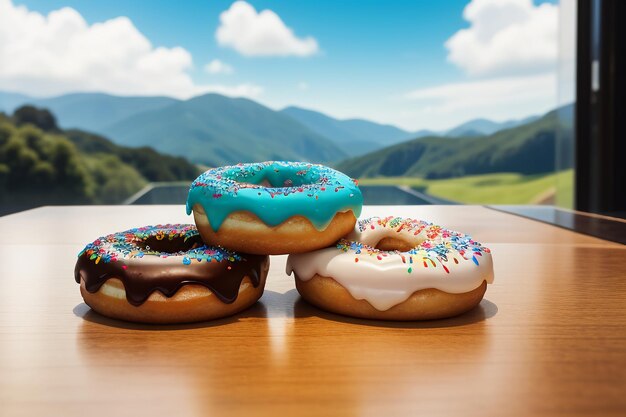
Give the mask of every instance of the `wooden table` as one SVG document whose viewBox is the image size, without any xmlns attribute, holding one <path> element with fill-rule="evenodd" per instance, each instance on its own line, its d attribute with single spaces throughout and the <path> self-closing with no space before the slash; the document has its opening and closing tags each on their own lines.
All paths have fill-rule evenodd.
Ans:
<svg viewBox="0 0 626 417">
<path fill-rule="evenodd" d="M 191 221 L 181 206 L 47 207 L 0 218 L 0 416 L 9 416 L 282 416 L 387 416 L 391 415 L 464 416 L 626 415 L 626 247 L 479 206 L 367 206 L 363 215 L 399 215 L 421 217 L 471 234 L 493 250 L 496 278 L 478 309 L 454 319 L 411 323 L 392 323 L 357 320 L 322 312 L 300 300 L 291 278 L 284 274 L 285 256 L 273 257 L 267 287 L 261 302 L 242 314 L 214 322 L 175 326 L 135 325 L 102 318 L 84 305 L 72 276 L 76 255 L 84 244 L 103 234 L 145 224 Z"/>
</svg>

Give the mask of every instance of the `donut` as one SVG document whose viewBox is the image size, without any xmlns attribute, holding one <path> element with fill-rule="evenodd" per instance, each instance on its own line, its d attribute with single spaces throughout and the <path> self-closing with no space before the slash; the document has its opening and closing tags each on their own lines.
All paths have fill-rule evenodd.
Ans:
<svg viewBox="0 0 626 417">
<path fill-rule="evenodd" d="M 359 221 L 354 231 L 335 246 L 307 253 L 289 255 L 287 262 L 287 275 L 294 274 L 297 290 L 306 301 L 328 311 L 354 317 L 385 320 L 422 320 L 452 317 L 472 309 L 482 300 L 487 284 L 493 282 L 493 266 L 490 250 L 463 233 L 448 230 L 424 221 L 397 217 L 373 218 Z"/>
<path fill-rule="evenodd" d="M 193 213 L 196 225 L 205 242 L 245 253 L 270 255 L 306 252 L 332 245 L 352 230 L 361 211 L 363 199 L 356 182 L 344 174 L 325 166 L 301 162 L 260 162 L 215 168 L 202 173 L 191 185 L 187 201 L 187 214 Z"/>
<path fill-rule="evenodd" d="M 168 224 L 136 228 L 104 236 L 87 245 L 79 254 L 75 269 L 75 281 L 80 284 L 80 290 L 85 303 L 98 313 L 112 318 L 135 322 L 154 323 L 179 323 L 209 320 L 234 314 L 254 304 L 262 295 L 269 266 L 269 256 L 245 255 L 220 248 L 205 246 L 195 226 L 180 224 Z"/>
</svg>

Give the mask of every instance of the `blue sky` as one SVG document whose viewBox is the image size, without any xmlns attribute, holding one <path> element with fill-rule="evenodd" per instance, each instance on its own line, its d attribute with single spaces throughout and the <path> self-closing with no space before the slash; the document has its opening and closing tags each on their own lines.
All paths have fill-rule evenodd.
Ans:
<svg viewBox="0 0 626 417">
<path fill-rule="evenodd" d="M 143 54 L 156 70 L 145 70 L 142 63 L 129 63 L 127 72 L 134 74 L 110 76 L 115 68 L 100 72 L 96 66 L 99 56 L 89 62 L 84 50 L 65 56 L 69 68 L 65 75 L 62 63 L 48 62 L 44 50 L 39 58 L 42 68 L 52 68 L 49 75 L 42 71 L 34 72 L 24 63 L 23 76 L 19 76 L 20 67 L 7 74 L 0 73 L 0 90 L 11 90 L 36 95 L 52 95 L 72 91 L 102 91 L 118 94 L 172 95 L 184 98 L 207 91 L 246 96 L 274 108 L 296 105 L 321 111 L 336 117 L 360 117 L 398 125 L 407 129 L 443 129 L 475 117 L 503 120 L 544 112 L 556 105 L 556 4 L 526 0 L 500 0 L 495 6 L 491 0 L 475 0 L 463 16 L 470 0 L 422 1 L 248 1 L 236 9 L 232 1 L 117 1 L 96 2 L 85 0 L 0 0 L 0 7 L 22 8 L 19 15 L 49 37 L 58 35 L 65 42 L 73 36 L 89 51 L 98 50 L 103 57 L 111 55 L 113 61 Z M 278 20 L 259 22 L 251 37 L 269 30 L 263 53 L 255 52 L 259 44 L 250 44 L 237 25 L 246 15 L 251 20 L 243 26 L 250 27 L 263 10 L 271 10 Z M 84 25 L 63 23 L 65 33 L 53 27 L 50 13 L 64 14 L 65 23 L 84 18 Z M 94 41 L 99 25 L 109 28 L 106 46 Z M 228 13 L 235 23 L 228 25 L 219 16 Z M 464 29 L 469 30 L 449 45 L 450 40 Z M 40 43 L 34 38 L 28 50 L 35 50 Z M 119 22 L 120 15 L 129 18 L 117 26 L 106 22 Z M 529 48 L 525 43 L 534 42 L 546 47 Z M 133 37 L 144 37 L 150 45 L 144 45 Z M 225 26 L 222 41 L 217 33 L 220 26 Z M 44 22 L 26 18 L 39 14 Z M 119 39 L 112 33 L 121 26 Z M 205 68 L 213 60 L 212 73 Z M 128 49 L 123 39 L 130 39 Z"/>
</svg>

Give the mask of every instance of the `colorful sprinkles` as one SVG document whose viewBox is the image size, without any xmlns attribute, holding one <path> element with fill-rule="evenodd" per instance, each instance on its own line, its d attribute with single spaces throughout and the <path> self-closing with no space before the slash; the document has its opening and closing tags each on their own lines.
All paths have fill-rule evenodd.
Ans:
<svg viewBox="0 0 626 417">
<path fill-rule="evenodd" d="M 94 242 L 87 244 L 78 256 L 86 255 L 97 264 L 101 262 L 106 263 L 137 258 L 142 258 L 146 256 L 154 256 L 162 258 L 177 256 L 182 258 L 181 262 L 185 265 L 191 264 L 192 260 L 200 262 L 218 262 L 227 261 L 234 262 L 244 260 L 239 254 L 219 247 L 212 247 L 204 245 L 195 226 L 188 224 L 167 224 L 136 228 L 98 238 Z M 173 252 L 159 251 L 146 245 L 149 239 L 176 241 L 172 243 L 174 248 L 181 249 Z M 189 239 L 195 240 L 189 249 L 182 249 L 189 246 Z M 183 246 L 186 242 L 188 246 Z"/>
<path fill-rule="evenodd" d="M 384 228 L 391 231 L 408 235 L 414 238 L 417 243 L 413 248 L 405 252 L 397 251 L 384 251 L 354 240 L 341 239 L 337 244 L 337 248 L 345 252 L 353 252 L 357 255 L 373 257 L 379 261 L 391 257 L 399 256 L 404 264 L 409 264 L 407 271 L 410 275 L 414 270 L 414 265 L 421 265 L 425 268 L 441 266 L 446 273 L 450 273 L 447 263 L 452 262 L 457 265 L 460 259 L 473 262 L 477 267 L 479 263 L 478 258 L 484 253 L 490 253 L 490 250 L 474 240 L 470 236 L 460 232 L 449 230 L 425 221 L 398 217 L 390 217 L 380 218 L 375 217 L 361 220 L 357 224 L 357 230 L 362 233 L 370 229 Z M 356 256 L 355 263 L 360 258 Z"/>
</svg>

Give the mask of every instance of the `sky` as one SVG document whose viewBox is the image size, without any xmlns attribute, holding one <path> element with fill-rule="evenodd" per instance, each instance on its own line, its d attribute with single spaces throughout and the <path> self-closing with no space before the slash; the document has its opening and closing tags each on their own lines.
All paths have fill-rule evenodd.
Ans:
<svg viewBox="0 0 626 417">
<path fill-rule="evenodd" d="M 112 0 L 96 2 L 89 0 L 0 0 L 0 90 L 40 97 L 80 91 L 95 91 L 121 95 L 165 95 L 184 99 L 208 92 L 247 97 L 275 109 L 291 105 L 317 110 L 337 118 L 363 118 L 412 130 L 426 129 L 441 130 L 478 117 L 501 121 L 544 113 L 557 105 L 558 2 L 534 0 L 397 0 L 393 2 L 365 0 L 268 1 L 264 0 L 229 1 L 215 0 Z"/>
</svg>

